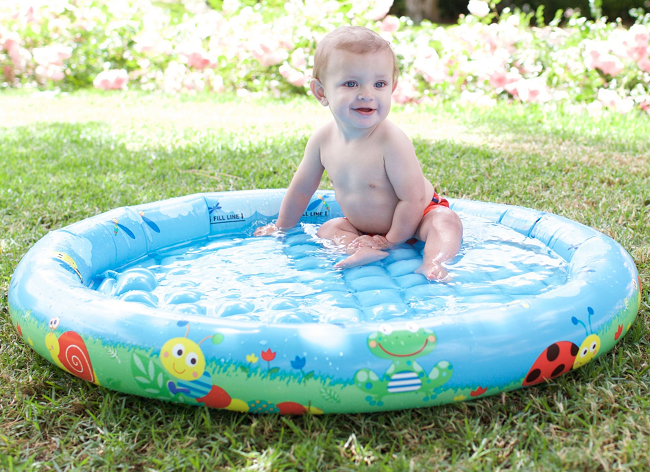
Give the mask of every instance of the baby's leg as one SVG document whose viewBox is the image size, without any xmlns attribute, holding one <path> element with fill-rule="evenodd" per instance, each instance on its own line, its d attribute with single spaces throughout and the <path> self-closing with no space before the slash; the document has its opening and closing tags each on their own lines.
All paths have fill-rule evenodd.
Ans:
<svg viewBox="0 0 650 472">
<path fill-rule="evenodd" d="M 367 247 L 351 248 L 350 245 L 354 240 L 360 236 L 359 232 L 346 218 L 335 218 L 324 223 L 317 233 L 318 237 L 331 240 L 338 246 L 342 246 L 347 253 L 352 255 L 334 266 L 340 268 L 349 268 L 358 266 L 381 260 L 388 256 L 387 252 Z"/>
<path fill-rule="evenodd" d="M 424 216 L 416 233 L 417 238 L 425 242 L 425 247 L 423 253 L 423 264 L 414 272 L 423 274 L 428 280 L 441 280 L 448 275 L 446 270 L 442 267 L 442 263 L 451 259 L 459 252 L 463 233 L 462 224 L 457 214 L 445 206 L 438 206 Z"/>
</svg>

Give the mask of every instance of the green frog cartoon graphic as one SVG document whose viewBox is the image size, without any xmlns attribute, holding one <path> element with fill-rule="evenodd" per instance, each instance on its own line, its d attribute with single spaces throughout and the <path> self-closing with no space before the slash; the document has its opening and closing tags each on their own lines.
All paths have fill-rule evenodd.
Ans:
<svg viewBox="0 0 650 472">
<path fill-rule="evenodd" d="M 423 400 L 427 401 L 436 397 L 442 385 L 449 381 L 453 373 L 453 366 L 448 361 L 439 361 L 428 374 L 415 360 L 429 354 L 436 348 L 437 338 L 434 332 L 429 329 L 421 328 L 414 322 L 407 322 L 404 330 L 394 330 L 392 326 L 387 324 L 380 325 L 380 330 L 368 336 L 367 344 L 371 352 L 377 357 L 390 360 L 391 364 L 381 377 L 371 370 L 366 368 L 358 370 L 355 374 L 354 381 L 357 387 L 368 394 L 365 399 L 373 406 L 383 406 L 382 398 L 388 395 L 415 392 L 420 392 L 424 394 Z"/>
</svg>

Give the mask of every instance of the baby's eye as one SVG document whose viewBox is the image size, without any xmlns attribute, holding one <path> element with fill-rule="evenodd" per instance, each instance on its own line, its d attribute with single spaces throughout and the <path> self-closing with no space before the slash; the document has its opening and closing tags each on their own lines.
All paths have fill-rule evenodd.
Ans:
<svg viewBox="0 0 650 472">
<path fill-rule="evenodd" d="M 343 83 L 344 87 L 348 87 L 351 88 L 356 86 L 356 82 L 354 81 L 349 81 L 347 82 Z"/>
<path fill-rule="evenodd" d="M 381 81 L 376 83 L 375 82 L 375 87 L 378 88 L 382 88 L 387 86 L 386 82 Z"/>
</svg>

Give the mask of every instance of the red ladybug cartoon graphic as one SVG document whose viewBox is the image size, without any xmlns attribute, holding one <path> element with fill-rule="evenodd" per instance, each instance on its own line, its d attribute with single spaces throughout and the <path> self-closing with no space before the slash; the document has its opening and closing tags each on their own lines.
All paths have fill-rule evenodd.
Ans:
<svg viewBox="0 0 650 472">
<path fill-rule="evenodd" d="M 544 350 L 536 360 L 524 379 L 522 386 L 528 386 L 537 384 L 549 379 L 555 378 L 573 369 L 577 369 L 591 360 L 597 355 L 600 347 L 600 339 L 598 335 L 594 334 L 589 335 L 586 325 L 575 317 L 571 317 L 571 321 L 575 325 L 581 324 L 585 329 L 587 335 L 584 341 L 578 347 L 575 343 L 568 341 L 561 341 L 554 343 Z M 588 313 L 589 328 L 593 333 L 590 320 L 595 311 L 591 308 L 587 307 Z"/>
<path fill-rule="evenodd" d="M 542 352 L 533 365 L 524 379 L 523 386 L 528 386 L 540 383 L 547 379 L 552 379 L 561 375 L 571 370 L 578 352 L 579 348 L 575 343 L 568 341 L 561 341 L 552 344 Z"/>
</svg>

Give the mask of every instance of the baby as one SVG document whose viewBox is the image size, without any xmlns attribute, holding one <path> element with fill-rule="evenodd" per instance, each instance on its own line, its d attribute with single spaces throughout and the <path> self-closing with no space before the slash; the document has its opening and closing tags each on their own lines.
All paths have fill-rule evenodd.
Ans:
<svg viewBox="0 0 650 472">
<path fill-rule="evenodd" d="M 321 226 L 317 235 L 342 247 L 350 256 L 338 263 L 336 267 L 349 268 L 380 260 L 388 256 L 387 250 L 414 237 L 425 242 L 423 263 L 416 271 L 431 280 L 441 280 L 448 274 L 441 264 L 457 255 L 462 239 L 462 224 L 445 199 L 438 196 L 432 185 L 424 176 L 410 140 L 396 125 L 386 119 L 391 107 L 391 96 L 397 84 L 398 68 L 395 55 L 388 42 L 372 31 L 362 27 L 341 27 L 325 36 L 318 45 L 315 54 L 311 91 L 322 105 L 330 108 L 334 119 L 321 127 L 309 138 L 303 157 L 282 202 L 277 222 L 257 229 L 254 235 L 259 236 L 294 227 L 301 218 L 326 169 L 345 217 L 332 219 Z"/>
</svg>

